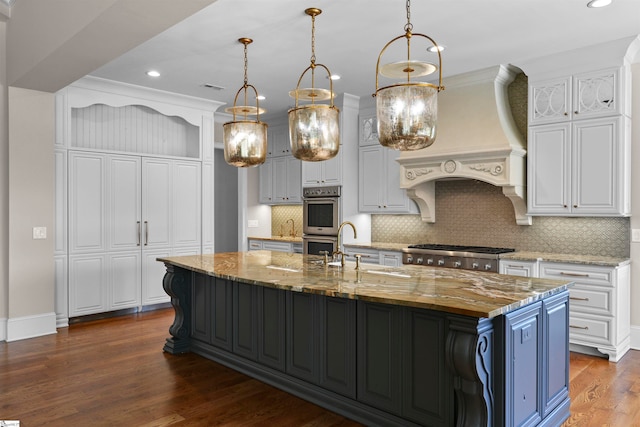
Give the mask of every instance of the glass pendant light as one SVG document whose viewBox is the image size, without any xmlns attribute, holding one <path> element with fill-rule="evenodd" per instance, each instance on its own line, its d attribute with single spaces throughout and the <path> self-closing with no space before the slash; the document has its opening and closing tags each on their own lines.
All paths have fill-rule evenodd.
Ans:
<svg viewBox="0 0 640 427">
<path fill-rule="evenodd" d="M 238 167 L 248 167 L 260 165 L 265 162 L 267 150 L 267 124 L 260 121 L 260 115 L 266 111 L 259 107 L 258 93 L 254 86 L 248 84 L 247 73 L 247 45 L 254 41 L 249 38 L 241 38 L 237 40 L 244 45 L 244 84 L 236 94 L 233 107 L 228 107 L 225 111 L 233 114 L 233 121 L 223 124 L 224 156 L 225 160 L 228 164 Z M 249 106 L 247 92 L 250 87 L 255 94 L 256 106 Z M 244 91 L 244 105 L 237 105 L 238 97 Z M 256 115 L 256 119 L 252 120 L 247 117 L 251 115 Z M 236 115 L 242 115 L 241 119 L 236 120 Z"/>
<path fill-rule="evenodd" d="M 315 19 L 322 11 L 316 8 L 308 8 L 304 12 L 312 18 L 312 53 L 310 66 L 305 69 L 298 81 L 296 89 L 290 92 L 290 96 L 295 98 L 295 108 L 290 109 L 288 113 L 289 119 L 289 129 L 291 148 L 293 156 L 304 161 L 321 161 L 330 159 L 336 156 L 339 150 L 340 141 L 339 130 L 339 109 L 333 105 L 334 94 L 330 71 L 324 64 L 316 64 L 315 51 Z M 321 67 L 326 71 L 329 78 L 330 90 L 315 88 L 315 72 L 317 67 Z M 311 69 L 311 87 L 300 89 L 300 85 L 304 75 Z M 299 107 L 300 98 L 312 102 Z M 329 104 L 317 104 L 316 101 L 324 101 L 329 100 Z"/>
<path fill-rule="evenodd" d="M 405 33 L 393 39 L 385 45 L 379 55 L 376 67 L 376 104 L 379 144 L 393 149 L 405 151 L 421 149 L 432 145 L 436 137 L 437 107 L 437 93 L 445 89 L 442 85 L 441 56 L 437 43 L 430 37 L 420 33 L 412 33 L 413 26 L 410 21 L 410 0 L 406 0 L 407 23 L 404 28 Z M 428 39 L 433 45 L 433 50 L 438 54 L 438 66 L 427 62 L 411 60 L 411 43 L 412 37 L 422 37 Z M 386 49 L 393 43 L 402 38 L 406 38 L 407 48 L 407 60 L 386 64 L 380 67 L 381 58 Z M 437 85 L 411 80 L 415 78 L 425 76 L 437 71 L 439 72 L 439 81 Z M 402 81 L 379 89 L 378 79 L 380 74 L 391 78 L 402 79 Z"/>
</svg>

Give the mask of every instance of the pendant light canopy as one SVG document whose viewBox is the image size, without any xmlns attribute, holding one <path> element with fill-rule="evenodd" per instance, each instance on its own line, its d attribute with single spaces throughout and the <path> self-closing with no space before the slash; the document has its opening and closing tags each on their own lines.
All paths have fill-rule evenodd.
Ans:
<svg viewBox="0 0 640 427">
<path fill-rule="evenodd" d="M 233 121 L 223 124 L 224 156 L 225 160 L 228 164 L 238 167 L 248 167 L 260 165 L 265 162 L 267 150 L 267 124 L 259 121 L 260 115 L 266 111 L 259 107 L 258 93 L 254 86 L 248 84 L 247 73 L 247 47 L 253 40 L 249 38 L 241 38 L 237 40 L 244 45 L 244 84 L 236 94 L 233 107 L 229 107 L 225 111 L 233 114 Z M 252 89 L 255 95 L 256 106 L 248 106 L 248 89 Z M 244 95 L 244 105 L 237 105 L 238 97 L 242 91 Z M 252 120 L 247 117 L 251 115 L 256 115 L 256 119 Z M 236 115 L 242 115 L 241 119 L 236 119 Z"/>
<path fill-rule="evenodd" d="M 379 141 L 381 145 L 394 149 L 405 151 L 421 149 L 432 145 L 436 137 L 437 107 L 437 93 L 445 89 L 442 85 L 441 55 L 436 42 L 430 37 L 426 35 L 412 32 L 413 26 L 410 21 L 410 0 L 406 0 L 407 22 L 404 29 L 405 33 L 393 39 L 385 45 L 379 55 L 376 67 L 376 104 Z M 428 39 L 433 45 L 434 50 L 438 57 L 438 65 L 427 62 L 411 60 L 411 43 L 412 37 L 420 37 Z M 406 38 L 407 57 L 406 61 L 400 61 L 380 66 L 381 57 L 387 48 L 401 38 Z M 425 76 L 437 71 L 439 75 L 439 81 L 437 85 L 411 80 L 415 78 Z M 379 88 L 378 80 L 380 75 L 391 78 L 402 78 L 403 81 L 384 87 Z"/>
<path fill-rule="evenodd" d="M 316 64 L 315 49 L 315 19 L 322 11 L 316 8 L 305 9 L 306 14 L 312 17 L 312 53 L 310 66 L 305 69 L 298 81 L 296 89 L 290 92 L 290 96 L 295 98 L 295 108 L 290 109 L 288 113 L 289 119 L 289 129 L 291 148 L 293 156 L 304 161 L 321 161 L 330 159 L 336 156 L 339 150 L 340 141 L 339 130 L 339 109 L 333 105 L 334 94 L 330 71 L 324 64 Z M 317 67 L 323 68 L 329 77 L 330 89 L 328 90 L 315 87 L 315 72 Z M 304 75 L 311 70 L 311 87 L 301 89 L 300 85 Z M 300 99 L 312 102 L 310 104 L 299 106 Z M 329 99 L 329 104 L 316 104 L 316 101 L 325 101 Z"/>
</svg>

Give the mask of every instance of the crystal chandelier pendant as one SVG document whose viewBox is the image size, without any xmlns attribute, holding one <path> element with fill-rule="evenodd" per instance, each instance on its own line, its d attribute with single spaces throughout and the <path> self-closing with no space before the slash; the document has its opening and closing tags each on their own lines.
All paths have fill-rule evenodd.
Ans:
<svg viewBox="0 0 640 427">
<path fill-rule="evenodd" d="M 252 43 L 252 39 L 242 38 L 238 41 L 244 45 L 244 84 L 236 94 L 233 107 L 229 107 L 225 111 L 233 114 L 233 120 L 223 124 L 224 159 L 227 163 L 236 167 L 250 167 L 259 165 L 265 162 L 267 151 L 267 124 L 259 120 L 259 116 L 266 111 L 259 107 L 258 93 L 254 86 L 248 84 L 247 75 L 247 45 Z M 252 89 L 256 99 L 256 106 L 249 106 L 247 100 L 247 89 Z M 240 92 L 244 92 L 245 105 L 240 106 L 236 105 Z M 257 115 L 255 120 L 248 119 L 250 115 Z M 236 115 L 241 115 L 242 119 L 236 119 Z"/>
<path fill-rule="evenodd" d="M 436 139 L 437 123 L 437 97 L 439 92 L 443 90 L 440 49 L 434 40 L 424 34 L 412 33 L 412 25 L 410 21 L 410 1 L 407 0 L 407 21 L 404 34 L 393 39 L 385 45 L 379 55 L 376 67 L 376 107 L 379 144 L 383 146 L 402 151 L 409 151 L 422 149 L 432 145 Z M 434 50 L 438 57 L 438 65 L 411 59 L 411 43 L 412 37 L 420 37 L 428 39 L 433 45 Z M 380 66 L 382 55 L 389 46 L 399 39 L 406 39 L 407 60 Z M 440 72 L 438 85 L 425 82 L 412 81 L 412 79 L 428 75 L 436 71 Z M 385 87 L 379 88 L 379 74 L 391 78 L 401 78 L 404 80 Z"/>
<path fill-rule="evenodd" d="M 306 14 L 312 16 L 312 52 L 311 63 L 299 78 L 296 89 L 290 92 L 290 96 L 295 97 L 295 108 L 290 109 L 288 113 L 291 150 L 294 157 L 304 161 L 323 161 L 333 158 L 338 154 L 340 145 L 339 122 L 339 109 L 333 105 L 334 94 L 332 81 L 329 77 L 330 90 L 315 88 L 315 72 L 318 67 L 323 68 L 330 78 L 331 73 L 327 67 L 321 64 L 315 64 L 315 17 L 321 13 L 321 9 L 313 8 L 305 9 Z M 311 71 L 311 88 L 300 89 L 300 84 L 307 71 Z M 302 99 L 312 103 L 300 106 L 298 101 Z M 317 104 L 316 101 L 324 101 L 329 100 L 330 104 Z"/>
</svg>

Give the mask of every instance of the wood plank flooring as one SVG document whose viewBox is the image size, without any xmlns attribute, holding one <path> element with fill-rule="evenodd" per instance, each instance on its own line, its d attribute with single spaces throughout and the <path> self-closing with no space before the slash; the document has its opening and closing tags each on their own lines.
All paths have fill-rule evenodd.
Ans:
<svg viewBox="0 0 640 427">
<path fill-rule="evenodd" d="M 173 317 L 173 309 L 154 311 L 77 324 L 58 330 L 58 334 L 9 343 L 0 342 L 0 420 L 21 420 L 21 427 L 42 426 L 137 426 L 150 427 L 173 426 L 355 426 L 359 424 L 229 369 L 193 354 L 171 356 L 161 351 Z M 571 418 L 562 426 L 640 426 L 640 352 L 632 351 L 617 364 L 598 358 L 571 353 Z"/>
</svg>

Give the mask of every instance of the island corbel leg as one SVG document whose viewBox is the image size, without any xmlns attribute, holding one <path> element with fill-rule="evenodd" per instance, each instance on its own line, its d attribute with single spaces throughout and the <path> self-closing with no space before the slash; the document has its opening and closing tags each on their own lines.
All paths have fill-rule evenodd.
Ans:
<svg viewBox="0 0 640 427">
<path fill-rule="evenodd" d="M 446 348 L 446 358 L 450 370 L 454 376 L 453 386 L 458 409 L 457 414 L 456 427 L 463 427 L 478 426 L 487 427 L 493 426 L 493 416 L 494 400 L 492 379 L 493 327 L 491 322 L 487 319 L 478 319 L 455 317 L 450 317 L 449 330 Z"/>
<path fill-rule="evenodd" d="M 191 319 L 191 286 L 190 273 L 184 270 L 165 263 L 167 271 L 163 279 L 163 288 L 171 298 L 171 303 L 175 311 L 175 316 L 174 321 L 169 330 L 171 337 L 167 338 L 163 350 L 172 354 L 184 353 L 190 351 Z"/>
</svg>

